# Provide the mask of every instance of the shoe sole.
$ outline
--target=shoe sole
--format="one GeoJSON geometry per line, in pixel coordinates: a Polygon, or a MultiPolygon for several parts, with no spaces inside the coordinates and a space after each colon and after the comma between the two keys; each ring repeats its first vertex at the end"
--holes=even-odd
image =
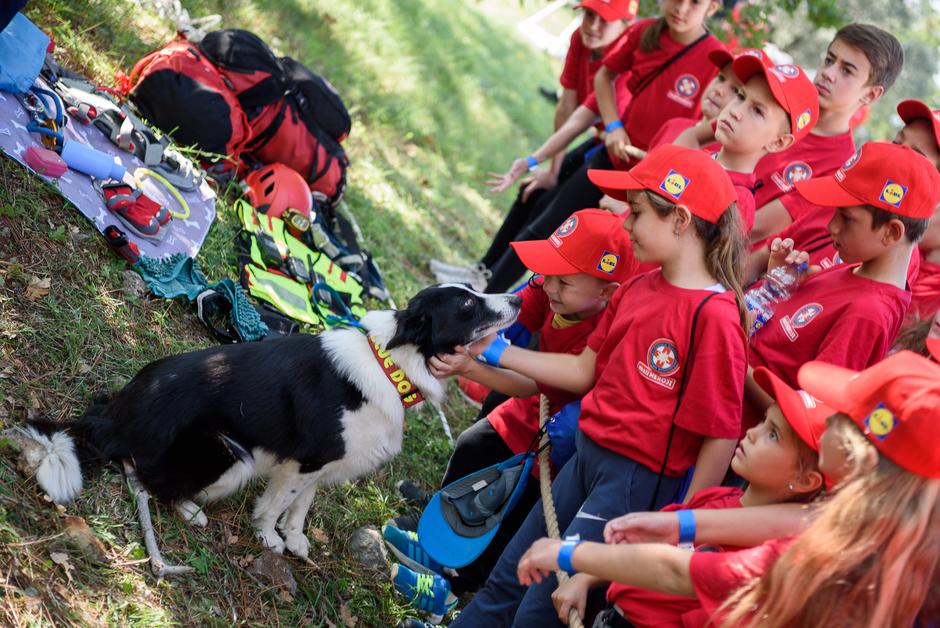
{"type": "Polygon", "coordinates": [[[399,562],[415,572],[420,573],[440,576],[445,578],[445,575],[437,572],[417,562],[403,553],[394,545],[387,540],[383,539],[388,549],[395,555],[399,562]]]}

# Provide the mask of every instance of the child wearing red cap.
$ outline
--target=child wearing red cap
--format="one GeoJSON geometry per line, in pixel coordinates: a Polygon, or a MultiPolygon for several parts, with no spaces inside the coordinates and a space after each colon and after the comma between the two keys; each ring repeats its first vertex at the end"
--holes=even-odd
{"type": "MultiPolygon", "coordinates": [[[[628,253],[629,239],[620,218],[600,209],[586,209],[574,214],[547,240],[511,243],[528,268],[538,275],[519,293],[523,300],[518,321],[533,333],[540,333],[539,351],[577,354],[581,352],[616,289],[635,273],[636,263],[628,253]]],[[[463,376],[512,397],[460,434],[441,483],[444,487],[466,476],[526,451],[535,440],[539,427],[539,392],[547,397],[551,415],[581,397],[563,389],[543,385],[512,371],[492,367],[475,360],[460,346],[455,354],[431,358],[430,367],[436,377],[463,376]]],[[[483,554],[449,578],[450,591],[457,595],[477,589],[483,582],[502,551],[539,497],[538,483],[531,481],[483,554]]],[[[430,564],[420,546],[420,540],[414,532],[414,522],[402,516],[383,528],[383,535],[394,553],[411,569],[442,572],[442,566],[430,564]]]]}
{"type": "Polygon", "coordinates": [[[910,352],[901,352],[860,373],[820,362],[810,362],[800,370],[800,385],[835,410],[820,441],[820,469],[838,480],[834,497],[823,505],[817,518],[801,537],[780,539],[747,550],[723,553],[689,552],[663,544],[607,545],[588,543],[564,545],[554,540],[540,539],[519,562],[519,580],[525,584],[542,579],[562,563],[565,567],[665,593],[697,597],[715,625],[820,626],[910,626],[933,595],[940,555],[936,532],[940,522],[940,366],[910,352]]]}
{"type": "MultiPolygon", "coordinates": [[[[605,172],[600,185],[607,194],[618,195],[629,189],[631,210],[624,223],[637,261],[658,264],[661,268],[636,277],[617,291],[580,355],[532,352],[489,338],[471,347],[471,353],[549,385],[583,395],[576,453],[561,470],[551,486],[560,530],[587,539],[601,539],[605,520],[624,512],[660,508],[677,500],[682,479],[694,463],[689,495],[721,483],[740,434],[740,411],[746,356],[739,271],[744,246],[733,186],[721,166],[701,151],[666,144],[654,150],[632,170],[605,172]]],[[[517,583],[515,564],[532,541],[546,533],[541,503],[535,506],[494,567],[486,583],[452,625],[551,625],[557,618],[550,598],[555,582],[527,590],[517,583]]]]}
{"type": "Polygon", "coordinates": [[[762,185],[754,192],[758,211],[750,242],[758,244],[778,233],[794,220],[797,214],[808,211],[804,200],[793,192],[795,183],[809,178],[829,175],[839,168],[856,150],[849,123],[859,109],[875,102],[893,85],[903,66],[903,50],[897,39],[888,32],[870,24],[849,24],[838,31],[827,49],[822,65],[817,69],[814,81],[819,97],[820,118],[813,132],[786,151],[769,155],[760,161],[755,172],[762,185]]]}
{"type": "MultiPolygon", "coordinates": [[[[747,488],[719,487],[702,490],[685,504],[671,504],[659,512],[674,513],[681,510],[755,507],[767,504],[811,501],[819,492],[824,484],[818,468],[819,439],[825,428],[825,419],[834,412],[803,391],[793,390],[766,369],[757,369],[755,379],[776,402],[768,410],[765,421],[748,431],[735,453],[730,466],[747,484],[747,488]]],[[[614,583],[608,589],[607,598],[612,606],[594,624],[595,628],[638,626],[705,626],[707,619],[697,599],[663,594],[636,587],[614,583]]],[[[571,607],[577,608],[581,617],[585,619],[585,603],[589,588],[608,584],[604,580],[585,573],[575,575],[555,591],[553,598],[560,619],[566,621],[571,607]]],[[[621,535],[622,523],[635,515],[627,515],[608,522],[605,537],[611,543],[630,542],[621,535]]],[[[695,551],[730,551],[737,547],[696,544],[695,551]]],[[[687,536],[692,534],[687,512],[676,515],[684,520],[687,536]]],[[[693,538],[678,535],[677,543],[691,547],[693,538]]]]}
{"type": "MultiPolygon", "coordinates": [[[[521,182],[518,194],[491,246],[478,265],[468,267],[444,263],[438,260],[431,260],[431,270],[439,281],[469,281],[478,289],[483,289],[489,274],[482,269],[489,269],[509,248],[509,243],[518,238],[520,231],[537,212],[537,204],[546,192],[564,181],[583,164],[589,151],[600,145],[597,137],[592,137],[567,153],[564,149],[581,133],[593,124],[600,133],[604,128],[596,122],[597,115],[583,106],[589,99],[593,99],[594,77],[606,53],[613,49],[637,16],[638,0],[585,0],[576,7],[582,10],[583,17],[579,28],[573,32],[560,79],[563,90],[556,107],[553,130],[558,131],[563,124],[575,124],[581,129],[562,144],[558,144],[551,153],[545,153],[539,161],[551,160],[551,168],[533,169],[526,160],[519,160],[519,172],[517,178],[530,170],[529,175],[521,182]]],[[[615,86],[620,111],[627,106],[631,96],[626,87],[626,76],[615,86]]]]}
{"type": "MultiPolygon", "coordinates": [[[[907,272],[917,241],[922,237],[940,199],[940,175],[934,165],[908,147],[884,143],[868,143],[833,176],[797,182],[797,191],[815,204],[837,207],[827,229],[844,264],[808,277],[788,300],[779,304],[771,322],[755,333],[750,340],[749,361],[752,367],[765,366],[790,385],[795,385],[798,367],[814,358],[851,368],[864,368],[882,359],[894,342],[912,297],[907,287],[907,272]]],[[[769,401],[749,378],[745,399],[745,425],[752,425],[762,413],[769,401]]],[[[774,241],[777,252],[772,265],[807,259],[807,254],[789,251],[785,242],[774,241]]]]}

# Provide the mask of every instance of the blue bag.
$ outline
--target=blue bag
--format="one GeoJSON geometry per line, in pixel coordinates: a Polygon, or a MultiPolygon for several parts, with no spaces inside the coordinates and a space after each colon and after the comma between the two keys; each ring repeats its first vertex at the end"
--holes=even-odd
{"type": "Polygon", "coordinates": [[[44,62],[46,51],[50,42],[49,37],[21,13],[17,13],[6,27],[0,33],[0,92],[21,93],[27,91],[37,78],[44,62]]]}

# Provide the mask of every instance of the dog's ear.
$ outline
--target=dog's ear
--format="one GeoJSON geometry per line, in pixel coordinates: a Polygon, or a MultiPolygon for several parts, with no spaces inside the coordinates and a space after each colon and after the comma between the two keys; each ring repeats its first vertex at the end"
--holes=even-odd
{"type": "Polygon", "coordinates": [[[427,309],[426,296],[422,293],[417,293],[408,303],[406,309],[395,312],[396,332],[386,346],[386,349],[391,349],[408,344],[416,345],[424,349],[429,343],[433,332],[431,315],[427,309]]]}

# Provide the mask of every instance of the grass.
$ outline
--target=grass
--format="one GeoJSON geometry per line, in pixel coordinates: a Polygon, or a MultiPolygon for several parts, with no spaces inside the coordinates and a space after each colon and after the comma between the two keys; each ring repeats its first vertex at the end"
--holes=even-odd
{"type": "MultiPolygon", "coordinates": [[[[481,185],[486,171],[501,169],[536,145],[550,126],[552,108],[535,93],[539,84],[554,84],[558,67],[515,37],[510,19],[522,17],[519,5],[427,0],[233,0],[197,0],[183,3],[192,16],[221,13],[226,27],[248,28],[330,78],[351,108],[354,124],[346,146],[352,160],[347,199],[398,303],[431,280],[426,270],[428,256],[469,262],[482,252],[510,198],[487,196],[481,185]]],[[[294,597],[266,586],[246,569],[259,550],[248,523],[252,494],[212,507],[207,530],[191,530],[163,505],[155,507],[155,526],[169,559],[196,567],[192,576],[160,581],[152,577],[146,562],[132,501],[120,475],[110,471],[91,481],[80,499],[66,509],[50,505],[15,467],[16,453],[0,440],[0,569],[5,594],[0,597],[0,623],[12,625],[393,625],[408,612],[382,576],[365,573],[347,553],[348,538],[359,526],[380,523],[403,509],[393,485],[406,476],[432,487],[441,475],[450,450],[437,418],[428,412],[409,418],[402,454],[380,471],[357,482],[321,492],[308,521],[310,535],[319,539],[311,554],[314,565],[290,562],[299,587],[294,597]],[[108,565],[92,562],[62,533],[67,515],[82,516],[106,549],[108,565]]],[[[74,209],[8,159],[0,159],[0,428],[40,415],[66,421],[81,411],[95,391],[120,386],[145,363],[166,354],[207,346],[212,342],[187,307],[179,303],[132,296],[123,289],[125,267],[74,209]],[[30,294],[30,286],[49,279],[48,295],[30,294]]],[[[173,35],[168,23],[124,0],[35,0],[26,13],[55,39],[58,61],[103,83],[173,35]]],[[[236,230],[230,190],[219,203],[219,216],[198,259],[210,279],[236,276],[232,239],[236,230]]],[[[473,412],[453,393],[443,406],[455,429],[466,425],[473,412]]]]}

